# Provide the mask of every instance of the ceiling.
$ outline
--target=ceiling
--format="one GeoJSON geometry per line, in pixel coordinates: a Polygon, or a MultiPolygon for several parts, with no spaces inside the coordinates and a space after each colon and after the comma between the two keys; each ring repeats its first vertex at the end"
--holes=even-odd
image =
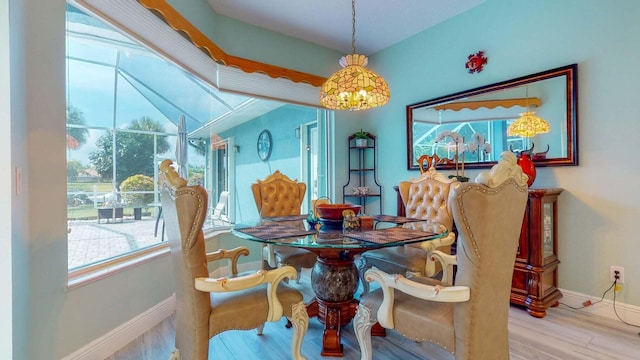
{"type": "MultiPolygon", "coordinates": [[[[352,53],[352,21],[351,2],[347,0],[318,0],[314,1],[286,0],[207,0],[215,12],[235,19],[277,32],[285,34],[345,53],[352,53]]],[[[410,37],[424,30],[470,9],[484,2],[486,0],[356,0],[356,51],[368,56],[410,37]]]]}
{"type": "MultiPolygon", "coordinates": [[[[309,104],[307,97],[315,104],[317,89],[309,86],[292,88],[291,83],[285,79],[272,79],[265,75],[247,74],[237,69],[218,67],[218,72],[210,72],[211,60],[181,36],[134,0],[71,0],[86,6],[124,28],[137,39],[141,40],[190,71],[196,76],[221,91],[237,94],[251,94],[255,97],[228,111],[202,118],[195,116],[198,121],[188,121],[190,137],[208,137],[213,128],[220,132],[281,106],[282,102],[264,99],[293,99],[294,103],[309,104]],[[264,93],[256,92],[256,83],[264,84],[264,93]],[[263,76],[265,81],[256,81],[255,76],[263,76]],[[274,93],[282,95],[273,97],[274,93]]],[[[345,53],[351,53],[351,2],[347,0],[271,0],[267,1],[253,0],[207,0],[213,10],[220,14],[345,53]]],[[[368,56],[478,5],[487,0],[361,0],[356,3],[356,51],[368,56]]],[[[177,121],[177,116],[169,116],[172,121],[177,121]]]]}

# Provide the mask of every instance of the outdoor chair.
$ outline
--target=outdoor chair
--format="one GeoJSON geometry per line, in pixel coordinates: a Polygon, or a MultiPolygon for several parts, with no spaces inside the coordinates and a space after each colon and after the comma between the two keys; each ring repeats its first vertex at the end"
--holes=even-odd
{"type": "Polygon", "coordinates": [[[221,191],[218,201],[213,211],[211,218],[214,226],[223,226],[229,224],[229,220],[228,216],[224,212],[225,208],[226,208],[229,197],[229,191],[221,191]]]}

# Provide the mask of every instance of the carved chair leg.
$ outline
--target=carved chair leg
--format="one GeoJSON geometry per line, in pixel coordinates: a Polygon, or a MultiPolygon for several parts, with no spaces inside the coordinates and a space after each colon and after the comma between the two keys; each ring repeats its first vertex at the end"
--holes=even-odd
{"type": "Polygon", "coordinates": [[[300,266],[299,266],[295,267],[295,268],[297,272],[296,281],[295,279],[296,284],[300,284],[301,273],[302,269],[300,266]]]}
{"type": "Polygon", "coordinates": [[[361,360],[372,360],[371,330],[372,326],[376,321],[371,319],[371,310],[366,305],[359,305],[357,311],[353,324],[354,331],[361,351],[361,360]]]}
{"type": "Polygon", "coordinates": [[[359,275],[360,281],[361,284],[363,289],[361,295],[360,293],[360,297],[361,297],[369,293],[370,289],[370,285],[368,281],[366,281],[365,277],[365,273],[369,268],[370,270],[371,266],[367,265],[364,259],[361,259],[358,268],[359,275]]]}
{"type": "Polygon", "coordinates": [[[292,305],[292,313],[291,318],[288,319],[293,326],[294,333],[293,334],[291,348],[292,359],[297,360],[306,360],[306,357],[303,356],[301,352],[301,347],[302,341],[307,331],[309,320],[305,304],[302,302],[292,305]]]}

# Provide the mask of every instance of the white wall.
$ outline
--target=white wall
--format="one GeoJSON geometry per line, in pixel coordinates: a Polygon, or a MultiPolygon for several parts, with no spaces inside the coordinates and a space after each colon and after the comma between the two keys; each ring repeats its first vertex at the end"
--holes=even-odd
{"type": "MultiPolygon", "coordinates": [[[[169,256],[149,262],[129,271],[89,285],[67,291],[66,189],[65,124],[65,0],[32,0],[27,2],[15,0],[10,3],[11,73],[10,103],[11,113],[11,148],[11,171],[3,171],[5,181],[11,182],[16,167],[21,167],[23,176],[23,195],[6,194],[9,200],[0,206],[11,206],[11,261],[1,263],[12,265],[13,304],[12,313],[13,359],[57,359],[69,354],[171,296],[173,288],[169,256]]],[[[3,74],[8,70],[5,65],[0,67],[3,74]]],[[[6,84],[2,82],[0,89],[5,90],[6,84]]]]}
{"type": "Polygon", "coordinates": [[[6,197],[7,201],[1,205],[10,207],[10,227],[2,227],[3,230],[11,231],[8,245],[11,257],[7,264],[10,268],[11,284],[11,303],[9,307],[11,314],[12,352],[16,358],[25,353],[28,345],[27,341],[29,305],[28,300],[30,291],[28,286],[29,272],[28,243],[28,229],[26,225],[29,190],[27,186],[28,170],[26,163],[27,153],[27,146],[26,135],[27,129],[26,118],[25,83],[26,75],[23,70],[26,56],[26,45],[24,40],[26,33],[24,29],[26,20],[26,5],[20,1],[10,0],[9,5],[9,36],[8,57],[9,63],[2,66],[2,71],[9,71],[9,82],[2,85],[8,87],[9,93],[5,101],[9,102],[8,107],[2,109],[9,111],[9,121],[2,123],[7,125],[10,138],[2,145],[10,148],[8,160],[10,164],[3,173],[5,182],[8,186],[2,189],[7,191],[6,197]],[[21,170],[21,195],[16,195],[17,184],[15,180],[17,168],[21,170]]]}
{"type": "MultiPolygon", "coordinates": [[[[12,347],[14,359],[58,359],[70,354],[170,297],[173,292],[173,276],[169,257],[165,256],[82,287],[67,290],[66,188],[65,95],[65,0],[11,0],[9,28],[4,20],[0,26],[0,42],[5,43],[8,29],[12,41],[10,63],[5,45],[0,52],[0,73],[2,80],[11,73],[11,88],[3,81],[0,85],[0,94],[10,93],[2,101],[10,102],[10,124],[0,123],[11,130],[10,140],[1,146],[11,146],[11,164],[3,164],[3,181],[11,183],[14,167],[23,168],[24,193],[20,196],[11,196],[11,187],[2,187],[8,200],[0,206],[11,206],[11,218],[3,217],[2,221],[11,221],[10,261],[0,263],[1,276],[11,276],[13,297],[0,294],[2,303],[10,303],[7,312],[0,312],[0,319],[6,318],[13,334],[2,347],[12,347]],[[5,266],[12,268],[5,275],[5,266]]],[[[274,44],[286,42],[286,36],[273,33],[274,44]]],[[[5,19],[7,6],[3,2],[0,6],[0,20],[5,19]]],[[[316,53],[325,51],[308,44],[300,44],[316,53]]],[[[191,0],[194,5],[202,6],[200,1],[191,0]]],[[[281,52],[279,56],[285,60],[288,54],[281,52]]],[[[316,66],[320,61],[311,61],[311,66],[316,66]]],[[[241,34],[243,29],[233,29],[236,33],[241,34]]],[[[8,115],[4,107],[0,114],[8,115]]],[[[1,250],[8,246],[3,243],[1,250]]]]}
{"type": "MultiPolygon", "coordinates": [[[[597,296],[608,286],[608,265],[625,266],[627,283],[617,299],[622,302],[640,306],[640,292],[634,281],[640,274],[635,255],[640,253],[634,224],[640,212],[633,180],[640,178],[634,137],[639,129],[635,95],[639,71],[636,63],[640,50],[637,40],[640,33],[640,3],[634,0],[617,0],[614,7],[600,0],[540,0],[536,1],[488,0],[484,4],[370,58],[370,66],[387,79],[392,91],[391,102],[386,106],[362,114],[336,114],[336,184],[339,188],[344,178],[346,137],[361,127],[379,136],[379,178],[385,189],[384,210],[389,213],[395,212],[395,195],[391,186],[416,174],[405,169],[405,104],[577,62],[579,66],[579,117],[580,166],[540,169],[535,186],[562,187],[566,189],[560,200],[560,287],[597,296]],[[463,69],[466,55],[484,49],[490,60],[485,71],[472,76],[463,69]]],[[[170,296],[172,290],[169,258],[163,258],[93,284],[65,292],[67,268],[65,213],[64,0],[14,0],[12,10],[24,8],[10,24],[11,37],[25,37],[11,56],[11,135],[12,167],[24,167],[25,194],[21,197],[6,196],[11,200],[14,358],[39,359],[62,358],[170,296]]],[[[317,60],[298,68],[314,73],[324,68],[317,60]]],[[[6,54],[0,51],[0,74],[6,76],[6,54]]],[[[280,51],[281,60],[270,62],[282,66],[292,59],[280,51]]],[[[336,58],[326,64],[326,75],[335,70],[336,58]]],[[[260,52],[248,53],[244,57],[260,60],[260,52]]],[[[271,48],[287,41],[279,35],[271,48]]],[[[3,172],[5,181],[11,181],[13,171],[3,172]]],[[[6,41],[5,29],[0,26],[0,41],[6,41]]],[[[0,20],[4,17],[5,5],[0,5],[0,20]]],[[[0,95],[7,91],[5,84],[0,84],[0,95]]]]}
{"type": "Polygon", "coordinates": [[[370,66],[385,77],[390,85],[392,94],[390,104],[365,114],[362,127],[380,135],[380,178],[386,189],[384,208],[387,213],[395,211],[395,200],[392,185],[417,174],[406,169],[405,129],[405,105],[488,84],[578,62],[578,117],[579,167],[539,168],[534,187],[558,187],[566,189],[559,199],[559,287],[580,293],[590,294],[598,298],[609,285],[609,265],[617,265],[625,267],[626,282],[616,301],[633,305],[640,305],[639,267],[636,255],[640,253],[640,243],[635,235],[640,214],[640,194],[634,186],[639,177],[637,137],[640,132],[640,111],[637,106],[637,85],[640,75],[637,60],[640,56],[640,22],[640,2],[633,0],[606,2],[595,0],[543,0],[533,1],[489,0],[474,9],[383,51],[370,59],[370,66]],[[489,58],[485,70],[478,74],[469,74],[464,67],[467,56],[483,49],[489,58]]]}
{"type": "MultiPolygon", "coordinates": [[[[10,76],[9,61],[10,57],[9,40],[9,2],[5,0],[0,0],[0,119],[4,119],[0,123],[0,153],[11,154],[11,122],[6,120],[11,118],[10,95],[10,76]]],[[[11,208],[12,200],[0,203],[0,214],[4,214],[0,219],[0,246],[0,284],[11,284],[12,272],[12,262],[11,253],[12,249],[11,234],[11,208]]],[[[13,295],[12,286],[8,286],[0,295],[0,334],[12,334],[12,317],[13,295]]],[[[0,189],[0,197],[6,199],[12,199],[12,186],[11,177],[3,177],[0,189]]],[[[11,336],[2,336],[0,340],[0,353],[12,358],[13,349],[11,336]]],[[[2,156],[0,160],[0,168],[3,174],[12,174],[11,156],[2,156]]]]}

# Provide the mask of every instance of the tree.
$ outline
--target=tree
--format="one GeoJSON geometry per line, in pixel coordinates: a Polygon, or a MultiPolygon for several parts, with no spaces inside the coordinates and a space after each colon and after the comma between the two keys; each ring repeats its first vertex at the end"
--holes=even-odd
{"type": "MultiPolygon", "coordinates": [[[[166,132],[160,124],[149,117],[144,116],[138,120],[133,120],[127,128],[115,132],[115,144],[116,184],[120,184],[124,180],[133,174],[142,174],[153,178],[155,166],[154,145],[154,137],[157,137],[157,154],[165,154],[170,148],[166,135],[153,135],[166,132]]],[[[113,154],[114,131],[110,130],[100,137],[96,143],[98,150],[89,155],[90,162],[95,166],[96,170],[104,179],[113,180],[113,167],[114,163],[113,154]]]]}
{"type": "MultiPolygon", "coordinates": [[[[89,136],[89,131],[85,128],[67,127],[67,134],[69,138],[69,136],[76,141],[70,143],[68,138],[68,148],[75,149],[81,145],[86,143],[89,136]]],[[[66,109],[67,125],[85,125],[85,120],[82,111],[75,107],[70,103],[66,105],[66,109]]]]}
{"type": "Polygon", "coordinates": [[[129,177],[122,182],[119,189],[124,192],[123,199],[125,203],[135,207],[142,207],[149,203],[153,202],[155,194],[151,193],[144,194],[140,193],[127,193],[125,192],[140,191],[154,191],[154,182],[152,177],[146,176],[141,174],[137,174],[129,177]]]}
{"type": "Polygon", "coordinates": [[[189,139],[188,144],[195,149],[196,153],[200,155],[206,155],[207,147],[207,141],[203,139],[189,139]]]}
{"type": "Polygon", "coordinates": [[[69,160],[67,163],[67,179],[72,182],[76,181],[78,174],[86,168],[82,165],[82,163],[76,160],[69,160]]]}

